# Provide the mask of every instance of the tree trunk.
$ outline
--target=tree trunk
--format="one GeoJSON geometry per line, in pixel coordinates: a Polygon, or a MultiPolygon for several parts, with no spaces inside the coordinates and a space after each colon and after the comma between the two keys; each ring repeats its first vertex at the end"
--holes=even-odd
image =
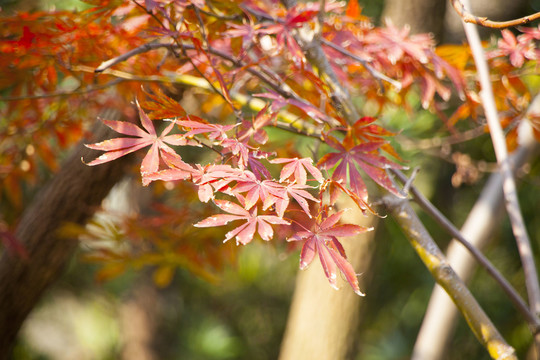
{"type": "MultiPolygon", "coordinates": [[[[49,184],[40,192],[24,213],[16,232],[16,237],[25,248],[29,256],[27,260],[4,252],[0,259],[0,360],[9,358],[19,330],[23,322],[48,287],[58,278],[77,247],[77,239],[68,239],[58,236],[58,231],[64,223],[84,224],[93,214],[109,191],[124,175],[131,158],[125,157],[116,161],[95,167],[90,167],[82,163],[81,158],[92,159],[96,156],[96,152],[88,149],[81,142],[49,184]]],[[[113,133],[101,124],[97,124],[93,136],[83,142],[91,143],[110,138],[113,133]]]]}

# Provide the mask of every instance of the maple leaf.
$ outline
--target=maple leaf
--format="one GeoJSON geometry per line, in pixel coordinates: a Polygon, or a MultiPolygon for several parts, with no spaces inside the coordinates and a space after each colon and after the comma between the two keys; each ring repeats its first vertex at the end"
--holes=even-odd
{"type": "Polygon", "coordinates": [[[523,66],[525,59],[533,60],[537,59],[537,55],[534,44],[529,40],[531,40],[530,36],[522,35],[517,37],[509,30],[505,29],[501,31],[502,37],[498,42],[498,49],[489,53],[489,57],[498,56],[508,56],[512,66],[519,68],[523,66]]]}
{"type": "Polygon", "coordinates": [[[275,34],[278,45],[280,49],[287,48],[296,66],[300,67],[305,63],[305,59],[303,51],[294,38],[291,32],[295,29],[300,27],[305,23],[313,19],[317,14],[319,10],[311,10],[299,11],[298,5],[296,7],[289,9],[284,20],[280,23],[269,25],[264,28],[264,33],[269,34],[275,34]]]}
{"type": "Polygon", "coordinates": [[[166,151],[161,152],[161,156],[164,161],[170,168],[166,169],[152,173],[147,173],[143,174],[142,179],[143,185],[146,186],[151,182],[157,180],[168,181],[185,180],[190,178],[195,171],[195,169],[190,165],[184,162],[178,154],[174,153],[170,153],[166,151]]]}
{"type": "Polygon", "coordinates": [[[245,220],[245,223],[230,231],[225,236],[225,242],[235,237],[237,244],[246,244],[251,242],[256,231],[264,241],[268,241],[272,239],[274,233],[271,224],[276,224],[289,225],[289,222],[275,215],[257,215],[257,206],[250,211],[235,203],[225,200],[214,200],[215,204],[221,209],[230,214],[219,214],[211,216],[201,221],[194,225],[196,227],[207,227],[222,226],[232,221],[239,220],[245,220]]]}
{"type": "Polygon", "coordinates": [[[183,136],[185,135],[179,134],[168,135],[174,126],[174,122],[171,122],[158,137],[152,122],[140,106],[138,102],[136,102],[141,122],[144,130],[134,124],[128,122],[109,120],[102,120],[106,125],[117,132],[125,135],[136,136],[128,138],[117,138],[106,140],[102,142],[94,144],[87,144],[86,147],[96,150],[106,151],[96,159],[86,164],[92,166],[102,164],[116,159],[143,148],[147,146],[152,146],[142,161],[141,170],[141,174],[153,173],[157,172],[159,165],[159,154],[164,152],[175,153],[175,151],[166,144],[177,145],[195,145],[183,136]]]}
{"type": "Polygon", "coordinates": [[[171,118],[182,117],[186,116],[186,112],[182,106],[175,100],[171,98],[158,89],[154,90],[155,94],[153,94],[143,90],[147,96],[154,101],[145,101],[141,102],[141,107],[147,110],[152,111],[147,115],[153,119],[162,119],[171,118]]]}
{"type": "Polygon", "coordinates": [[[429,60],[425,51],[431,46],[433,46],[433,39],[431,35],[425,34],[409,35],[410,31],[410,27],[406,26],[399,30],[390,20],[386,20],[386,27],[382,28],[377,32],[369,32],[367,41],[370,42],[375,49],[374,54],[379,50],[385,50],[388,60],[394,65],[403,58],[405,54],[425,65],[429,60]]]}
{"type": "Polygon", "coordinates": [[[237,135],[238,140],[243,140],[251,138],[258,143],[265,144],[268,140],[268,136],[266,132],[263,128],[271,123],[275,123],[277,118],[278,112],[269,112],[267,111],[270,106],[268,103],[264,108],[259,111],[254,119],[250,122],[246,120],[242,121],[241,128],[237,135]]]}
{"type": "Polygon", "coordinates": [[[213,198],[214,189],[223,192],[227,193],[226,189],[229,183],[235,181],[242,173],[242,171],[234,168],[229,165],[208,165],[204,167],[196,163],[196,168],[192,174],[192,179],[195,184],[198,185],[198,195],[201,202],[207,202],[213,198]]]}
{"type": "Polygon", "coordinates": [[[339,270],[353,289],[359,296],[365,295],[360,291],[357,277],[352,265],[348,262],[343,248],[337,237],[350,237],[374,229],[351,224],[337,224],[343,212],[343,210],[326,217],[326,211],[322,211],[315,224],[311,230],[307,230],[299,231],[286,241],[304,241],[301,252],[300,259],[300,269],[305,269],[313,260],[317,253],[326,276],[330,282],[331,286],[337,289],[337,271],[339,270]]]}
{"type": "Polygon", "coordinates": [[[236,178],[237,184],[230,191],[236,196],[242,193],[246,193],[243,202],[245,209],[249,210],[260,201],[263,203],[263,210],[265,210],[280,200],[287,199],[286,188],[282,185],[270,180],[266,180],[260,181],[251,171],[244,171],[241,177],[236,178]]]}
{"type": "Polygon", "coordinates": [[[318,164],[322,169],[330,169],[337,165],[332,176],[333,179],[339,182],[347,183],[347,172],[348,174],[348,183],[351,190],[355,193],[365,202],[367,202],[368,196],[366,187],[357,168],[358,165],[365,173],[377,183],[398,197],[403,197],[400,191],[395,188],[384,169],[389,168],[403,168],[399,165],[394,163],[380,155],[376,152],[386,142],[380,141],[365,142],[355,146],[352,138],[349,133],[343,141],[343,144],[339,142],[330,136],[326,136],[325,140],[328,145],[339,151],[338,153],[328,153],[321,158],[318,164]]]}
{"type": "Polygon", "coordinates": [[[305,185],[307,181],[307,172],[309,172],[318,182],[322,183],[324,179],[321,172],[313,165],[313,160],[310,158],[304,158],[300,159],[296,158],[278,158],[269,161],[272,163],[278,164],[283,163],[287,163],[282,169],[280,175],[280,182],[290,179],[300,185],[305,185]]]}
{"type": "Polygon", "coordinates": [[[230,139],[225,139],[220,143],[223,147],[223,154],[231,153],[234,157],[239,167],[243,169],[248,165],[249,161],[249,154],[255,149],[242,142],[237,139],[232,139],[228,138],[230,139]]]}
{"type": "Polygon", "coordinates": [[[183,135],[188,137],[199,134],[203,134],[207,133],[208,138],[212,140],[220,140],[228,138],[226,132],[232,129],[237,126],[237,124],[231,125],[226,125],[214,124],[208,123],[202,119],[196,116],[192,115],[188,115],[178,120],[172,120],[177,124],[185,128],[192,129],[183,135]]]}
{"type": "Polygon", "coordinates": [[[277,216],[282,216],[289,205],[291,196],[299,204],[303,211],[307,214],[309,218],[312,218],[311,212],[309,208],[308,200],[318,203],[321,201],[314,197],[308,192],[304,189],[313,189],[311,186],[304,185],[293,183],[285,186],[285,196],[276,199],[275,205],[277,216]]]}

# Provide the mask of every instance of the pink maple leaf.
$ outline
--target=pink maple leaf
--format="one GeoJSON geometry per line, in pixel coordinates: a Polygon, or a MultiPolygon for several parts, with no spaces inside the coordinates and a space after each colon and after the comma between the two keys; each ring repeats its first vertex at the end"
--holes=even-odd
{"type": "Polygon", "coordinates": [[[170,168],[166,169],[152,173],[143,174],[143,185],[146,186],[151,182],[157,180],[168,181],[185,180],[190,178],[195,171],[195,169],[190,165],[184,162],[179,155],[175,153],[170,153],[165,151],[161,153],[162,158],[169,167],[170,168]]]}
{"type": "Polygon", "coordinates": [[[313,260],[317,253],[326,276],[330,282],[331,286],[337,289],[337,271],[339,270],[356,293],[361,296],[365,295],[360,290],[356,274],[352,266],[347,259],[343,248],[337,237],[349,237],[374,229],[351,224],[337,224],[343,212],[343,211],[338,212],[326,217],[326,212],[323,210],[312,230],[297,231],[288,241],[304,241],[300,257],[300,269],[305,269],[313,260]]]}
{"type": "Polygon", "coordinates": [[[338,182],[347,183],[347,172],[348,174],[348,183],[351,190],[359,196],[362,201],[367,202],[368,195],[366,186],[357,168],[358,165],[365,173],[377,183],[400,198],[404,196],[394,187],[385,170],[387,168],[403,168],[399,165],[394,163],[375,152],[386,142],[382,141],[374,141],[362,143],[355,146],[349,136],[346,137],[343,144],[328,136],[326,139],[327,144],[340,152],[334,153],[328,153],[321,158],[318,164],[323,169],[330,169],[337,165],[334,171],[332,178],[338,182]]]}
{"type": "Polygon", "coordinates": [[[245,220],[245,223],[228,232],[225,236],[224,242],[236,237],[237,244],[246,244],[251,242],[256,231],[264,241],[268,241],[272,239],[274,232],[271,224],[278,224],[289,225],[289,222],[275,215],[257,215],[257,206],[250,211],[235,203],[225,200],[214,200],[215,204],[221,209],[230,214],[217,214],[209,217],[195,224],[196,227],[207,227],[222,226],[232,221],[239,220],[245,220]]]}
{"type": "Polygon", "coordinates": [[[237,179],[237,185],[231,190],[235,194],[246,193],[244,201],[244,206],[246,210],[249,210],[260,201],[263,203],[263,210],[268,208],[280,200],[286,199],[287,197],[286,191],[284,186],[273,181],[267,180],[260,181],[251,171],[244,171],[243,175],[237,179]]]}
{"type": "Polygon", "coordinates": [[[105,151],[105,153],[101,155],[96,159],[86,164],[92,166],[102,164],[116,159],[143,148],[147,146],[152,146],[142,161],[141,172],[143,175],[157,172],[159,168],[159,154],[166,152],[174,155],[175,151],[167,145],[196,145],[191,142],[182,134],[176,134],[168,135],[174,126],[173,121],[168,125],[158,137],[156,132],[153,123],[142,109],[137,101],[136,103],[143,129],[134,124],[128,122],[108,120],[102,120],[105,124],[116,132],[135,137],[129,137],[109,139],[99,143],[85,145],[91,149],[105,151]]]}
{"type": "Polygon", "coordinates": [[[318,182],[322,183],[324,179],[321,172],[313,165],[313,160],[310,158],[304,158],[300,159],[296,158],[278,158],[269,161],[276,164],[285,163],[287,164],[282,168],[280,175],[280,183],[291,178],[293,182],[295,182],[300,185],[305,185],[307,181],[307,172],[309,172],[318,182]]]}
{"type": "Polygon", "coordinates": [[[208,165],[204,167],[196,163],[197,168],[193,171],[192,178],[193,182],[198,186],[198,195],[201,202],[207,202],[214,197],[214,190],[229,193],[227,190],[229,183],[236,180],[242,173],[242,171],[234,168],[229,165],[208,165]]]}
{"type": "Polygon", "coordinates": [[[311,189],[310,186],[293,183],[286,185],[283,189],[283,193],[280,197],[275,199],[275,210],[278,216],[282,217],[289,206],[291,196],[299,204],[303,211],[307,214],[309,218],[312,218],[311,212],[309,208],[309,204],[307,200],[319,203],[320,201],[314,197],[308,192],[304,189],[311,189]]]}
{"type": "Polygon", "coordinates": [[[537,56],[534,45],[529,36],[521,35],[516,38],[514,34],[509,30],[505,29],[501,31],[502,37],[498,42],[498,49],[492,53],[498,55],[508,56],[511,64],[515,67],[522,67],[524,63],[525,59],[534,60],[538,57],[537,56]]]}
{"type": "Polygon", "coordinates": [[[255,149],[242,142],[237,139],[225,139],[220,143],[223,147],[223,154],[230,153],[233,155],[236,162],[241,169],[243,169],[248,165],[249,159],[249,153],[255,149]]]}
{"type": "Polygon", "coordinates": [[[201,134],[208,133],[208,138],[214,140],[220,140],[228,138],[226,132],[237,126],[236,124],[232,125],[228,125],[212,124],[206,122],[202,119],[196,116],[189,115],[184,118],[179,120],[175,120],[174,122],[179,125],[185,128],[191,129],[184,136],[192,136],[197,134],[201,134]]]}

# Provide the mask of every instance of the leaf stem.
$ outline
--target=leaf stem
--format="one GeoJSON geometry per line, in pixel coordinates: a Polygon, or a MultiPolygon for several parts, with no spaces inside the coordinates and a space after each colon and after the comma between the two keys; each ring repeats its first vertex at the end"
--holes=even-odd
{"type": "Polygon", "coordinates": [[[465,1],[457,0],[451,0],[452,4],[458,15],[462,18],[464,22],[479,25],[486,27],[499,29],[527,24],[535,20],[540,18],[540,12],[520,18],[512,20],[506,21],[492,21],[485,17],[479,17],[474,15],[468,11],[465,6],[465,1]]]}

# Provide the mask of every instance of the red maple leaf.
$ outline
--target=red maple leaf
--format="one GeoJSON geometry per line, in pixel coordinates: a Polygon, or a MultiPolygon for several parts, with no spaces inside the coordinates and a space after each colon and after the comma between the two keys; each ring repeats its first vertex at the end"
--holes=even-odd
{"type": "Polygon", "coordinates": [[[328,145],[339,151],[336,153],[328,153],[321,158],[318,164],[323,169],[330,169],[337,165],[332,177],[336,181],[349,184],[350,189],[365,202],[367,202],[368,195],[366,186],[356,166],[361,168],[365,173],[377,183],[392,193],[400,197],[404,196],[394,187],[385,170],[387,168],[402,168],[401,166],[393,162],[378,154],[377,150],[387,142],[381,141],[377,141],[365,142],[358,145],[354,145],[354,141],[349,133],[341,143],[330,136],[326,136],[325,140],[328,145]]]}
{"type": "Polygon", "coordinates": [[[211,216],[195,224],[196,227],[207,227],[222,226],[232,221],[239,220],[247,221],[233,230],[229,231],[226,235],[224,242],[236,237],[237,244],[246,244],[251,242],[256,231],[264,241],[268,241],[272,239],[274,233],[271,224],[278,224],[289,225],[289,222],[275,215],[257,215],[257,206],[250,211],[235,203],[225,200],[214,200],[215,204],[224,211],[230,214],[219,214],[211,216]]]}
{"type": "Polygon", "coordinates": [[[332,287],[337,288],[337,270],[341,271],[347,281],[356,293],[361,296],[365,295],[360,290],[356,274],[351,264],[348,262],[343,248],[337,237],[349,237],[374,229],[351,224],[337,224],[343,212],[343,211],[327,216],[326,212],[324,209],[318,217],[316,223],[311,230],[300,231],[293,235],[288,241],[304,241],[300,257],[300,269],[305,269],[313,260],[316,254],[318,254],[323,269],[332,287]]]}
{"type": "Polygon", "coordinates": [[[159,154],[163,155],[164,151],[175,155],[175,151],[167,145],[199,145],[190,141],[182,134],[176,134],[168,135],[174,126],[175,122],[171,122],[158,137],[152,122],[137,101],[140,119],[144,130],[134,124],[128,122],[108,120],[102,120],[105,124],[116,132],[135,137],[129,137],[109,139],[99,143],[85,145],[89,148],[106,152],[86,165],[92,166],[102,164],[116,159],[143,148],[147,146],[152,146],[142,161],[141,172],[144,175],[157,172],[159,168],[160,159],[159,154]]]}

